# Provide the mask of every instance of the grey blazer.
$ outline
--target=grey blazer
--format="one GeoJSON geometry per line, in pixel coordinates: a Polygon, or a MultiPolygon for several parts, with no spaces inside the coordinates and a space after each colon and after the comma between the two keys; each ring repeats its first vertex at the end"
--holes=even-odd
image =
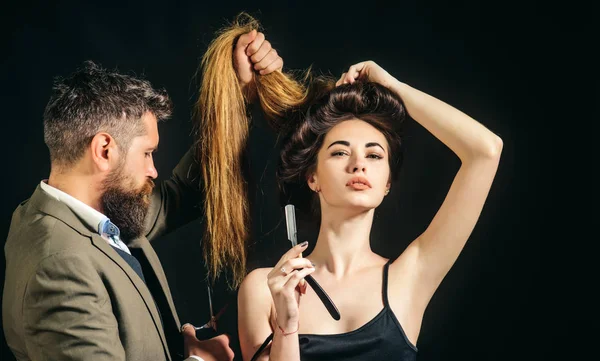
{"type": "Polygon", "coordinates": [[[198,204],[201,198],[198,166],[189,150],[172,173],[172,177],[155,188],[149,213],[146,220],[146,236],[126,242],[142,265],[146,284],[115,250],[90,226],[81,221],[66,205],[50,196],[38,186],[31,197],[19,205],[14,212],[5,246],[6,268],[2,306],[3,326],[7,343],[18,360],[174,360],[181,353],[182,343],[179,332],[180,323],[161,263],[149,241],[198,216],[198,204]]]}

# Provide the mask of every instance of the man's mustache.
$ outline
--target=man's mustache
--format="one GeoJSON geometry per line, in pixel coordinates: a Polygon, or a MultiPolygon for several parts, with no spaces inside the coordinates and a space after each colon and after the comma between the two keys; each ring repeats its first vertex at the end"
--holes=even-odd
{"type": "Polygon", "coordinates": [[[147,179],[142,188],[141,193],[143,195],[149,195],[152,193],[153,189],[155,186],[155,184],[152,179],[147,179]]]}

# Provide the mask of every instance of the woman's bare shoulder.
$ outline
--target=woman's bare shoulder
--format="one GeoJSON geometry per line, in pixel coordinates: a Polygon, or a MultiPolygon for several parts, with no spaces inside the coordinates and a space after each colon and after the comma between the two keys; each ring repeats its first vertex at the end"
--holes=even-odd
{"type": "Polygon", "coordinates": [[[248,294],[255,298],[258,295],[270,295],[270,293],[267,282],[267,277],[272,268],[271,267],[267,268],[257,268],[248,273],[244,279],[240,286],[239,292],[240,296],[248,294]]]}

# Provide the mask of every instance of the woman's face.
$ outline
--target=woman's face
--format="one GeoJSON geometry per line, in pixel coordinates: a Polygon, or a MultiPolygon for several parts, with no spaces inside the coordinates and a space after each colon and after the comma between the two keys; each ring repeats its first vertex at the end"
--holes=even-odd
{"type": "Polygon", "coordinates": [[[381,203],[390,184],[389,149],[388,143],[384,135],[373,126],[359,119],[352,119],[340,123],[333,127],[326,135],[322,146],[318,154],[316,171],[309,177],[308,183],[312,190],[320,193],[321,208],[328,207],[355,207],[365,210],[375,208],[381,203]]]}

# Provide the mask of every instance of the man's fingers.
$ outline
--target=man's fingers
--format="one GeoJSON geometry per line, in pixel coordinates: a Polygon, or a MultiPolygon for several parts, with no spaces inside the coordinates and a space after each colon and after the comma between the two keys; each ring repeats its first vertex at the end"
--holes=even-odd
{"type": "Polygon", "coordinates": [[[257,52],[262,45],[265,40],[265,36],[262,32],[258,32],[255,37],[254,40],[249,43],[246,49],[246,55],[251,57],[253,55],[257,52]]]}
{"type": "Polygon", "coordinates": [[[260,61],[256,63],[253,61],[254,65],[253,66],[255,70],[259,71],[265,69],[272,63],[278,59],[279,57],[275,49],[271,49],[260,61]]]}
{"type": "Polygon", "coordinates": [[[248,45],[253,41],[254,41],[257,35],[257,30],[254,29],[248,33],[244,34],[239,37],[237,42],[236,44],[236,48],[238,48],[247,49],[248,45]]]}
{"type": "Polygon", "coordinates": [[[229,345],[231,340],[231,337],[227,334],[225,333],[215,337],[215,339],[220,341],[227,345],[229,345]]]}
{"type": "MultiPolygon", "coordinates": [[[[271,45],[269,41],[268,40],[264,40],[264,41],[258,49],[250,56],[251,62],[255,64],[258,63],[267,57],[272,51],[273,50],[271,45]]],[[[254,43],[254,42],[250,45],[251,47],[254,43]]]]}
{"type": "Polygon", "coordinates": [[[196,333],[195,329],[193,325],[189,323],[187,323],[182,326],[181,330],[182,336],[183,334],[184,339],[191,338],[196,338],[196,333]]]}
{"type": "Polygon", "coordinates": [[[283,59],[279,56],[275,61],[268,65],[266,68],[259,71],[259,74],[264,75],[271,73],[277,70],[282,70],[283,66],[283,59]]]}

